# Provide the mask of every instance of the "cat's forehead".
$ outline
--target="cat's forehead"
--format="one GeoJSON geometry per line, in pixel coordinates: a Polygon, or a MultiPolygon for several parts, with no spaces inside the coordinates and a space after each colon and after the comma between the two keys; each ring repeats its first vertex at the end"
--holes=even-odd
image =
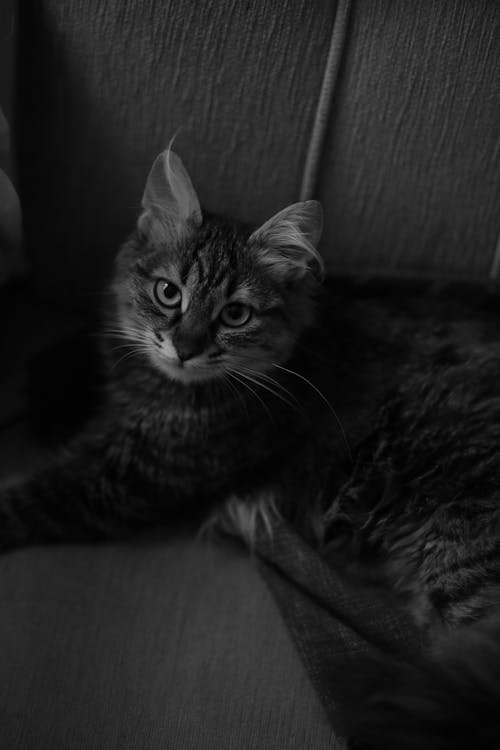
{"type": "Polygon", "coordinates": [[[206,299],[231,298],[237,291],[239,298],[251,299],[262,290],[263,278],[247,244],[247,238],[245,233],[230,225],[209,222],[198,231],[195,236],[183,242],[174,250],[158,249],[141,264],[149,277],[164,276],[181,287],[185,288],[192,294],[206,299]]]}
{"type": "Polygon", "coordinates": [[[249,254],[245,252],[246,246],[246,237],[233,226],[212,221],[203,226],[186,246],[180,258],[182,268],[181,275],[187,277],[195,269],[198,275],[200,283],[211,282],[211,286],[217,286],[226,277],[233,273],[241,273],[244,269],[245,259],[249,254]]]}

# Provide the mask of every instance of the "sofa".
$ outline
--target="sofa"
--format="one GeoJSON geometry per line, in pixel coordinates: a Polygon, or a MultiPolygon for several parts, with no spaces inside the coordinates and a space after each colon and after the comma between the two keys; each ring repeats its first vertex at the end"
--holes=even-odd
{"type": "MultiPolygon", "coordinates": [[[[147,169],[173,135],[205,209],[257,224],[296,199],[315,197],[324,203],[325,225],[321,248],[330,276],[338,280],[382,281],[392,288],[418,280],[492,285],[500,273],[500,106],[497,71],[500,60],[500,8],[494,0],[336,0],[251,0],[247,2],[179,0],[68,0],[19,1],[14,7],[15,53],[11,102],[4,104],[12,121],[15,182],[23,211],[24,247],[30,274],[0,290],[2,316],[0,469],[2,476],[22,474],[41,462],[77,424],[63,419],[71,404],[71,377],[61,370],[61,354],[95,323],[114,254],[135,223],[147,169]]],[[[133,749],[341,748],[344,743],[322,705],[304,650],[298,650],[255,558],[237,544],[201,541],[193,529],[160,530],[125,543],[23,549],[0,558],[0,748],[133,749]]]]}

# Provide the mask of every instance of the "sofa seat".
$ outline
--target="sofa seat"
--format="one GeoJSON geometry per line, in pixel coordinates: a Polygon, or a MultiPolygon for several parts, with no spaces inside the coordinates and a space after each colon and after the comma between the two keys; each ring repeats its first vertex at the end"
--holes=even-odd
{"type": "Polygon", "coordinates": [[[41,547],[21,550],[0,557],[0,596],[2,603],[0,630],[0,749],[68,750],[167,750],[267,749],[340,748],[274,602],[249,555],[238,547],[201,542],[184,533],[173,537],[164,534],[124,544],[41,547]]]}

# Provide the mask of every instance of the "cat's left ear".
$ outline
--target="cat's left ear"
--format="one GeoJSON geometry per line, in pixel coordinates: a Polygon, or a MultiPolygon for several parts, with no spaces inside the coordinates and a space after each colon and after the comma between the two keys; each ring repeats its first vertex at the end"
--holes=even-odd
{"type": "Polygon", "coordinates": [[[253,233],[247,242],[256,248],[261,262],[267,266],[280,278],[284,280],[298,280],[310,271],[320,280],[324,274],[324,263],[316,247],[321,236],[323,221],[323,214],[321,204],[313,199],[291,205],[276,214],[253,233]]]}
{"type": "Polygon", "coordinates": [[[152,238],[155,243],[160,244],[174,245],[191,231],[202,223],[202,215],[199,201],[188,174],[179,156],[168,148],[156,158],[148,177],[142,201],[143,211],[138,220],[138,228],[140,232],[152,238]]]}

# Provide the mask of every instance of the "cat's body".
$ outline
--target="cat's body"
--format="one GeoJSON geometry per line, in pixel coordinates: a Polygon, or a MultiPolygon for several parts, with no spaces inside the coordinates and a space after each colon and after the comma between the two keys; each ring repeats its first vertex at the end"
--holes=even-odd
{"type": "Polygon", "coordinates": [[[357,463],[348,481],[339,491],[327,516],[333,522],[328,532],[335,541],[335,518],[342,517],[343,531],[348,524],[352,536],[353,556],[359,564],[380,561],[392,588],[407,600],[415,620],[424,627],[453,627],[468,624],[500,610],[500,391],[496,383],[500,372],[500,345],[492,343],[463,351],[437,348],[427,360],[407,370],[401,384],[377,411],[374,429],[357,451],[357,463]]]}
{"type": "Polygon", "coordinates": [[[419,626],[426,646],[422,654],[404,660],[376,658],[352,674],[352,694],[347,723],[363,749],[390,750],[425,748],[429,750],[491,748],[500,741],[500,527],[500,343],[494,315],[486,316],[483,327],[468,320],[466,308],[452,324],[436,325],[431,315],[420,320],[420,335],[425,345],[414,338],[415,360],[401,369],[397,382],[371,416],[371,429],[356,449],[356,464],[348,480],[333,495],[333,503],[325,515],[331,558],[349,574],[393,593],[419,626]],[[433,327],[440,329],[438,337],[433,335],[433,327]]]}
{"type": "MultiPolygon", "coordinates": [[[[147,183],[138,230],[118,254],[108,329],[109,383],[101,412],[52,465],[35,476],[0,492],[0,549],[36,542],[112,538],[195,511],[207,519],[222,506],[220,522],[252,542],[258,522],[271,530],[273,513],[289,519],[310,541],[335,548],[336,558],[364,564],[399,595],[421,626],[431,632],[488,620],[499,613],[500,461],[498,450],[500,403],[494,384],[500,361],[498,349],[454,353],[449,362],[442,346],[420,351],[383,405],[364,390],[362,351],[356,365],[310,356],[307,346],[321,266],[315,246],[321,230],[320,208],[314,201],[289,206],[255,231],[211,217],[202,217],[196,195],[179,159],[169,151],[156,161],[147,183]],[[350,466],[342,427],[315,382],[344,389],[359,439],[354,468],[350,466]],[[365,419],[372,419],[372,435],[367,438],[358,427],[365,419]],[[339,381],[352,378],[348,388],[339,381]]],[[[368,710],[364,737],[378,748],[388,741],[368,710]]],[[[384,708],[398,702],[386,687],[380,693],[384,708]]],[[[400,711],[387,711],[387,721],[404,726],[400,711]]],[[[387,747],[406,747],[403,729],[387,747]]],[[[421,705],[407,701],[406,715],[418,716],[421,705]]],[[[373,336],[372,360],[384,351],[373,336]]],[[[395,376],[390,364],[380,376],[386,382],[395,376]]],[[[331,327],[329,338],[354,335],[331,327]]],[[[417,342],[403,345],[418,350],[417,342]]]]}
{"type": "Polygon", "coordinates": [[[301,402],[291,402],[293,385],[287,382],[287,404],[278,396],[261,391],[262,401],[244,387],[238,390],[224,382],[186,386],[167,379],[150,364],[141,353],[130,353],[126,360],[113,367],[102,412],[62,453],[59,460],[24,483],[3,491],[0,509],[0,543],[4,548],[13,544],[48,540],[90,539],[120,536],[142,525],[167,522],[187,514],[205,511],[205,515],[231,495],[247,501],[270,488],[292,507],[291,494],[301,497],[300,477],[311,472],[312,453],[317,440],[314,402],[308,416],[304,410],[303,388],[297,389],[301,402]],[[30,497],[30,517],[26,516],[27,501],[30,497]]]}

